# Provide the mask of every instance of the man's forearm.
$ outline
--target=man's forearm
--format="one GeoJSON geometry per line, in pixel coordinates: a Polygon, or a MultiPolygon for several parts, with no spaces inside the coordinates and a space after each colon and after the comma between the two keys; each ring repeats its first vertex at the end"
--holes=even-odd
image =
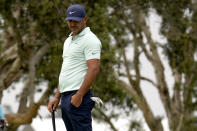
{"type": "Polygon", "coordinates": [[[93,68],[92,68],[88,69],[88,70],[86,74],[83,82],[80,88],[77,92],[77,94],[79,94],[83,96],[86,94],[95,80],[98,73],[99,73],[99,69],[95,68],[97,69],[93,68]]]}
{"type": "Polygon", "coordinates": [[[55,95],[52,100],[50,100],[48,104],[48,108],[49,112],[51,112],[55,110],[56,110],[57,107],[59,103],[61,96],[60,91],[59,93],[59,89],[57,89],[55,95]]]}
{"type": "Polygon", "coordinates": [[[54,97],[60,99],[61,95],[61,93],[59,91],[59,85],[57,89],[54,97]]]}

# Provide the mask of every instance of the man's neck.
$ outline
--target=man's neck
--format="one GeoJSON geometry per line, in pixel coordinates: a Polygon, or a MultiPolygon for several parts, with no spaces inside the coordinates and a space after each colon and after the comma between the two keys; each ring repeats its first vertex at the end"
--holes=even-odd
{"type": "Polygon", "coordinates": [[[72,41],[78,34],[80,34],[83,30],[84,29],[87,27],[85,26],[77,33],[73,33],[72,41]]]}

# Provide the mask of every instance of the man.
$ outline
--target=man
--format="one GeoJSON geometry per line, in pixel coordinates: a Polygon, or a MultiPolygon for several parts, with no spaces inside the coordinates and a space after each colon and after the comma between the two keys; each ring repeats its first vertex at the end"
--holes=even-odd
{"type": "Polygon", "coordinates": [[[4,115],[2,110],[1,103],[0,105],[0,131],[5,131],[6,125],[6,123],[4,115]]]}
{"type": "Polygon", "coordinates": [[[51,112],[56,109],[57,105],[58,105],[61,97],[61,105],[62,117],[66,127],[67,131],[92,131],[92,126],[91,111],[95,103],[91,99],[92,95],[91,86],[96,78],[99,71],[99,62],[101,50],[101,44],[100,40],[96,36],[96,35],[92,33],[89,27],[86,27],[87,15],[86,17],[85,9],[81,5],[75,4],[67,9],[66,13],[67,15],[66,19],[68,26],[71,31],[71,33],[64,43],[63,54],[63,61],[61,71],[59,77],[59,86],[53,99],[49,102],[48,106],[48,110],[51,112]]]}

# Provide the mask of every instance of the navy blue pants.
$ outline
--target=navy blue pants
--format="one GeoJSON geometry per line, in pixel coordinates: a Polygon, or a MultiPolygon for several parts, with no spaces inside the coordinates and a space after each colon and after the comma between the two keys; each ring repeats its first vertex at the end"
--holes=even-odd
{"type": "Polygon", "coordinates": [[[76,107],[71,104],[71,98],[77,91],[70,92],[66,93],[63,93],[61,99],[61,105],[62,117],[67,130],[68,131],[92,131],[92,124],[91,111],[94,106],[95,103],[89,98],[93,96],[91,89],[84,95],[81,105],[78,107],[76,107]]]}

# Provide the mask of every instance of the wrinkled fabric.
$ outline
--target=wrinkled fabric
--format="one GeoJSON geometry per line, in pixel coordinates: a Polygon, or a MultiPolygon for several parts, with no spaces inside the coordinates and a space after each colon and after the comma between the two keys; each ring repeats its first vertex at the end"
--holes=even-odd
{"type": "Polygon", "coordinates": [[[92,124],[91,111],[95,104],[95,102],[91,100],[91,98],[93,95],[91,90],[84,95],[81,105],[78,107],[73,106],[71,103],[71,98],[76,92],[76,91],[69,94],[63,95],[61,99],[61,103],[62,117],[67,130],[68,131],[92,131],[92,124]]]}

